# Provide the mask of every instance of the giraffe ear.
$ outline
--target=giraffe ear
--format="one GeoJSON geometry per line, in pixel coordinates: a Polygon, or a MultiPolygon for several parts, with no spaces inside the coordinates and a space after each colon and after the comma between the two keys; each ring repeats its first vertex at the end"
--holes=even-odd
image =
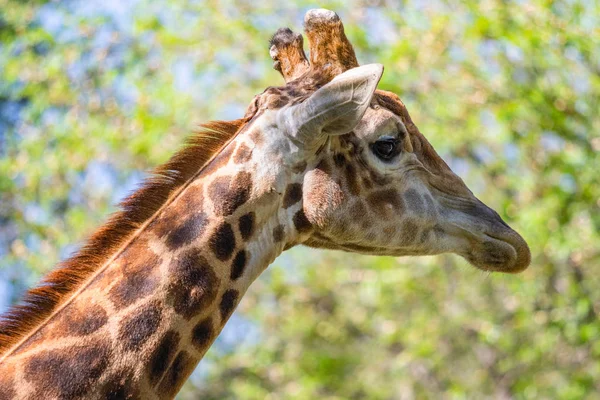
{"type": "Polygon", "coordinates": [[[339,135],[351,132],[361,119],[369,105],[383,72],[383,66],[379,64],[369,64],[348,70],[337,76],[330,82],[316,91],[302,103],[281,110],[280,117],[288,132],[306,144],[315,143],[323,139],[325,135],[339,135]]]}

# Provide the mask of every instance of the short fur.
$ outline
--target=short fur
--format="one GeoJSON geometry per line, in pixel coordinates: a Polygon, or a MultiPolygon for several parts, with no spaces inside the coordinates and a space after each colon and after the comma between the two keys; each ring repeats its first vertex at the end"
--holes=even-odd
{"type": "Polygon", "coordinates": [[[20,304],[14,306],[0,318],[0,356],[21,340],[27,333],[41,324],[75,291],[81,287],[115,252],[129,241],[134,232],[160,210],[174,193],[196,175],[237,133],[251,117],[230,121],[215,121],[201,125],[198,131],[188,139],[187,145],[166,163],[156,169],[153,175],[146,179],[141,188],[124,200],[120,206],[121,210],[114,214],[102,227],[97,230],[77,253],[62,263],[45,277],[38,287],[29,290],[20,304]]]}

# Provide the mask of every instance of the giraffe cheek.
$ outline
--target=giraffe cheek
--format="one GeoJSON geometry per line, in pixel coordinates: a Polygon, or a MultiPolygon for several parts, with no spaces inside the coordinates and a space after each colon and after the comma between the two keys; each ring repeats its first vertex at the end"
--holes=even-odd
{"type": "Polygon", "coordinates": [[[321,229],[329,225],[333,217],[335,212],[342,204],[344,200],[344,195],[339,183],[334,180],[324,171],[320,169],[316,169],[308,172],[305,176],[304,183],[303,207],[307,218],[311,224],[321,229]]]}

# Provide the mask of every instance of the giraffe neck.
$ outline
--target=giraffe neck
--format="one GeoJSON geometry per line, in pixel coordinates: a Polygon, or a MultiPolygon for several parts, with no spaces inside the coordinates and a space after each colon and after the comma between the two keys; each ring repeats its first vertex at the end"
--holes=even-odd
{"type": "Polygon", "coordinates": [[[65,305],[0,362],[0,398],[75,398],[82,395],[91,398],[173,398],[219,333],[249,286],[285,247],[297,243],[307,227],[303,217],[300,184],[293,181],[300,176],[280,177],[281,159],[260,153],[251,135],[243,135],[233,141],[183,190],[150,221],[143,231],[138,232],[130,244],[65,305]]]}

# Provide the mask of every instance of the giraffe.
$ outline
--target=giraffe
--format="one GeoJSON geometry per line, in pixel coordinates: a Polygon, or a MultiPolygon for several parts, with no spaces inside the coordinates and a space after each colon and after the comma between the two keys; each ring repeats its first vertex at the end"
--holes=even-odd
{"type": "Polygon", "coordinates": [[[412,121],[402,101],[395,94],[376,89],[384,70],[380,64],[359,65],[340,18],[332,10],[309,10],[305,17],[305,33],[309,41],[310,61],[303,51],[303,36],[283,27],[271,39],[270,54],[286,85],[269,88],[254,98],[242,120],[204,124],[185,149],[179,152],[123,204],[123,209],[94,234],[80,251],[48,275],[40,286],[29,292],[22,303],[5,314],[0,323],[0,399],[173,399],[221,330],[250,285],[283,250],[299,245],[376,255],[426,255],[450,252],[460,255],[481,270],[513,273],[522,271],[530,264],[530,252],[525,240],[476,197],[438,155],[412,121]]]}

